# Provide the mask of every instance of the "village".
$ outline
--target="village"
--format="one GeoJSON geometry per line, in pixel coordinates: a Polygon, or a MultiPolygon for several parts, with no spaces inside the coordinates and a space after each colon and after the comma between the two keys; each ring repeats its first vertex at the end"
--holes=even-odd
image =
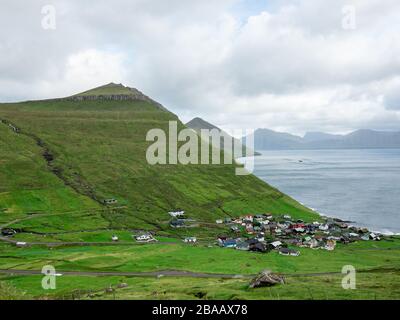
{"type": "MultiPolygon", "coordinates": [[[[300,251],[292,248],[297,247],[325,250],[330,251],[335,250],[337,243],[346,244],[357,241],[381,241],[382,235],[371,232],[365,228],[359,228],[351,225],[339,219],[333,218],[322,217],[321,222],[315,221],[311,223],[306,223],[302,220],[294,219],[288,214],[279,215],[265,214],[257,214],[255,215],[247,215],[237,218],[225,217],[227,218],[215,220],[216,225],[225,225],[228,232],[223,235],[219,235],[216,242],[220,247],[246,251],[250,251],[264,253],[274,250],[282,255],[289,256],[300,256],[300,251]]],[[[175,228],[185,228],[185,211],[168,212],[173,218],[170,225],[175,228]]],[[[186,237],[183,242],[190,243],[196,243],[196,237],[186,237]]]]}
{"type": "MultiPolygon", "coordinates": [[[[244,251],[263,253],[274,251],[286,256],[299,256],[301,252],[295,248],[307,248],[331,251],[335,250],[338,243],[345,245],[357,241],[380,241],[383,236],[377,233],[371,232],[367,229],[353,226],[346,222],[336,218],[321,217],[320,221],[308,222],[298,219],[293,219],[290,214],[273,215],[269,213],[263,214],[247,215],[236,218],[229,217],[218,219],[213,223],[207,223],[219,227],[221,233],[213,240],[198,239],[195,235],[186,236],[190,231],[181,239],[184,243],[193,245],[205,242],[210,246],[216,246],[244,251]]],[[[168,211],[170,217],[169,226],[173,228],[189,230],[200,225],[196,220],[189,219],[184,210],[168,211]]],[[[144,244],[159,242],[154,233],[141,230],[132,233],[132,238],[135,242],[144,244]]],[[[11,228],[1,228],[0,233],[2,237],[11,238],[18,232],[11,228]]],[[[14,241],[17,247],[26,247],[28,243],[21,241],[14,241]]],[[[108,199],[103,202],[112,206],[118,202],[114,199],[108,199]]],[[[111,237],[111,241],[117,243],[121,239],[114,233],[111,237]]],[[[175,243],[174,238],[170,241],[164,241],[163,244],[175,243]]]]}

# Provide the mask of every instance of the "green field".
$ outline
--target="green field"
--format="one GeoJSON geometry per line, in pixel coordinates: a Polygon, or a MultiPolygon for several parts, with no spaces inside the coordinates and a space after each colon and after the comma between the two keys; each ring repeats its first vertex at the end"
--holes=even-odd
{"type": "MultiPolygon", "coordinates": [[[[39,270],[46,264],[54,265],[59,271],[119,271],[134,272],[176,270],[196,272],[252,275],[264,269],[291,274],[323,272],[340,272],[343,265],[352,264],[360,271],[360,289],[350,293],[340,287],[340,276],[332,275],[317,277],[289,277],[286,285],[267,289],[248,290],[248,279],[227,280],[192,278],[188,281],[182,278],[99,277],[65,276],[59,278],[60,287],[53,292],[44,291],[40,285],[40,276],[0,276],[0,298],[39,298],[46,296],[53,298],[70,297],[81,289],[80,298],[178,299],[182,298],[235,299],[295,299],[400,298],[400,293],[398,239],[339,246],[334,252],[301,249],[301,257],[283,257],[274,252],[267,254],[258,254],[218,248],[214,245],[216,235],[229,232],[226,227],[213,224],[219,218],[261,213],[286,214],[308,221],[320,219],[317,214],[252,175],[235,176],[235,165],[149,165],[145,157],[146,149],[151,143],[145,140],[147,131],[154,128],[168,129],[168,121],[179,119],[150,100],[123,100],[53,100],[0,104],[0,136],[0,228],[9,227],[19,231],[14,240],[44,244],[20,248],[5,242],[0,242],[0,269],[39,270]],[[167,212],[181,207],[194,222],[194,226],[186,229],[172,229],[167,212]],[[141,230],[152,231],[160,242],[156,244],[138,245],[131,236],[141,230]],[[121,280],[130,285],[110,296],[104,293],[105,286],[116,285],[121,280]],[[184,236],[197,236],[201,242],[195,246],[182,244],[184,236]],[[116,245],[92,245],[101,242],[110,242],[113,234],[118,235],[121,243],[116,245]],[[117,198],[118,204],[108,207],[102,205],[102,199],[117,198]],[[45,245],[50,242],[63,243],[61,247],[49,248],[45,245]],[[19,134],[10,129],[8,122],[21,129],[19,134]],[[92,244],[68,246],[68,242],[86,242],[92,244]],[[51,160],[45,158],[44,154],[51,154],[51,160]],[[95,297],[87,297],[91,290],[95,297]]],[[[86,92],[80,96],[131,94],[125,87],[109,86],[86,92]]]]}

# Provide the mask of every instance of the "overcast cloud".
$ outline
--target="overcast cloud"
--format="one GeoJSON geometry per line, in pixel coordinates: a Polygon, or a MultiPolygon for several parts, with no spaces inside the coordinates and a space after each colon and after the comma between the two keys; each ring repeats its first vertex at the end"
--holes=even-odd
{"type": "Polygon", "coordinates": [[[11,101],[66,96],[106,83],[115,82],[135,87],[157,100],[186,121],[197,115],[225,129],[261,127],[301,134],[307,131],[323,131],[341,133],[361,128],[384,130],[400,130],[400,0],[270,0],[189,0],[120,0],[108,1],[46,0],[2,0],[0,14],[0,101],[11,101]],[[51,4],[56,8],[56,30],[42,29],[42,6],[51,4]],[[356,29],[343,28],[344,11],[349,5],[356,9],[356,29]]]}

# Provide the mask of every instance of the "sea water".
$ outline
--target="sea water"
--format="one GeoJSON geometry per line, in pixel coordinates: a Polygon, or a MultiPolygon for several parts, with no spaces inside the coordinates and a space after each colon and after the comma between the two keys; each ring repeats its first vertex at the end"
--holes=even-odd
{"type": "Polygon", "coordinates": [[[259,151],[263,155],[255,157],[255,175],[292,197],[306,206],[315,210],[320,214],[354,222],[354,225],[366,227],[374,231],[386,233],[400,233],[400,149],[365,149],[363,150],[293,150],[259,151]]]}

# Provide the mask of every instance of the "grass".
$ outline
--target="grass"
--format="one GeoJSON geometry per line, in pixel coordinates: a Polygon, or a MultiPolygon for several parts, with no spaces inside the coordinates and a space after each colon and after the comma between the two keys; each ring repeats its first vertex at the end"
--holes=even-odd
{"type": "Polygon", "coordinates": [[[165,278],[111,277],[65,276],[56,278],[56,290],[44,290],[41,286],[42,276],[16,276],[0,277],[0,282],[15,294],[20,287],[18,298],[77,299],[89,300],[94,299],[109,300],[116,299],[133,300],[144,299],[159,300],[157,299],[175,300],[179,299],[192,300],[204,299],[211,300],[291,300],[295,299],[312,300],[360,299],[367,300],[398,299],[400,295],[399,282],[400,284],[400,271],[392,271],[389,276],[393,280],[388,283],[385,275],[377,273],[361,273],[357,275],[357,281],[356,290],[344,290],[341,285],[342,276],[338,275],[314,277],[286,277],[286,284],[269,288],[248,289],[249,280],[241,279],[233,279],[165,278]],[[106,293],[105,289],[111,287],[115,289],[114,293],[106,293]],[[128,284],[126,288],[117,288],[120,283],[128,284]],[[25,295],[28,290],[32,295],[25,295]]]}
{"type": "MultiPolygon", "coordinates": [[[[127,206],[123,212],[103,215],[114,228],[139,228],[169,231],[167,211],[177,208],[185,208],[190,218],[209,222],[227,215],[236,216],[251,212],[256,213],[268,212],[277,213],[287,212],[310,220],[317,218],[316,214],[254,176],[235,176],[235,165],[148,165],[145,156],[146,150],[150,143],[145,140],[147,131],[153,128],[161,128],[167,131],[169,120],[178,120],[176,116],[159,108],[149,102],[139,101],[90,101],[80,102],[49,100],[10,104],[0,104],[0,118],[9,120],[22,129],[22,134],[15,134],[6,125],[1,125],[3,145],[9,147],[0,156],[0,161],[7,164],[0,167],[0,175],[6,183],[0,196],[0,207],[16,214],[23,214],[30,211],[47,212],[94,208],[100,206],[87,197],[89,188],[97,199],[117,198],[120,206],[127,206]],[[42,150],[29,135],[33,135],[44,141],[55,157],[52,165],[58,169],[68,186],[50,172],[41,154],[42,150]],[[19,150],[27,155],[16,163],[15,158],[19,158],[19,150]]],[[[12,218],[1,216],[2,221],[12,218]]]]}
{"type": "MultiPolygon", "coordinates": [[[[24,232],[17,234],[16,239],[32,242],[109,242],[112,234],[117,234],[121,241],[133,243],[131,233],[140,230],[150,230],[156,233],[160,243],[150,245],[80,246],[66,246],[54,248],[35,246],[22,249],[0,242],[0,269],[27,269],[40,270],[44,265],[52,264],[60,271],[150,271],[171,269],[196,272],[253,274],[265,269],[286,273],[339,272],[344,264],[352,264],[359,270],[373,269],[374,273],[360,273],[360,291],[348,292],[338,287],[338,278],[330,277],[288,279],[287,285],[269,289],[248,290],[246,280],[186,279],[179,278],[151,279],[115,277],[61,277],[56,292],[43,292],[38,276],[5,276],[1,277],[0,298],[61,298],[78,290],[95,291],[95,298],[106,299],[111,297],[104,294],[104,287],[123,281],[129,283],[129,288],[118,290],[116,298],[137,299],[192,299],[196,298],[219,299],[264,299],[311,298],[321,299],[328,298],[361,298],[388,297],[399,298],[399,276],[400,256],[394,247],[399,247],[399,239],[377,243],[361,242],[344,247],[340,245],[335,252],[301,249],[301,257],[284,257],[275,253],[257,254],[201,245],[192,246],[183,244],[181,239],[186,236],[195,236],[210,244],[218,233],[226,233],[226,227],[212,224],[217,218],[262,213],[286,214],[308,221],[319,219],[317,214],[254,176],[235,176],[235,165],[149,165],[144,155],[150,143],[145,140],[147,131],[154,128],[168,129],[168,121],[178,120],[176,116],[161,109],[150,101],[84,101],[49,100],[0,104],[0,119],[6,119],[22,129],[17,135],[5,123],[0,123],[0,226],[8,226],[24,232]],[[168,210],[183,208],[190,218],[197,220],[198,226],[186,229],[174,229],[169,226],[168,210]],[[118,208],[106,208],[99,202],[109,198],[118,199],[118,208]],[[54,157],[50,166],[42,156],[46,146],[54,157]],[[38,145],[38,138],[45,143],[45,147],[38,145]],[[176,244],[164,244],[172,239],[176,244]]],[[[95,92],[91,91],[83,94],[127,94],[110,86],[95,92]]],[[[185,127],[179,121],[179,128],[185,127]]]]}
{"type": "Polygon", "coordinates": [[[374,247],[361,244],[356,244],[340,247],[335,252],[329,252],[324,250],[300,249],[301,253],[300,257],[286,257],[273,252],[266,254],[259,254],[215,247],[210,248],[202,245],[192,246],[179,242],[174,245],[155,244],[135,246],[70,247],[53,248],[35,247],[28,249],[20,249],[4,245],[0,254],[2,265],[7,265],[7,268],[28,269],[35,269],[40,270],[44,264],[53,264],[58,270],[73,271],[93,270],[135,272],[148,271],[177,270],[207,273],[247,274],[255,274],[264,269],[269,269],[275,272],[286,273],[304,273],[341,272],[343,265],[352,265],[359,270],[365,270],[377,268],[399,268],[400,264],[399,246],[400,240],[395,240],[389,244],[385,241],[374,243],[374,247]],[[391,250],[387,248],[398,248],[391,250]]]}

